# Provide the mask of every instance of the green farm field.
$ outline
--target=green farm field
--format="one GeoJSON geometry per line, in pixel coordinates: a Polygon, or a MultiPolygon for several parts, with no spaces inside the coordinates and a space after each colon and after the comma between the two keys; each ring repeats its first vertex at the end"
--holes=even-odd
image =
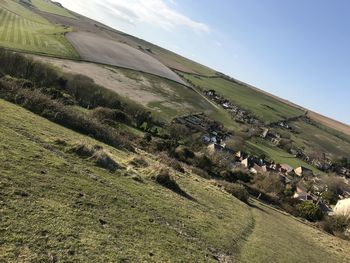
{"type": "Polygon", "coordinates": [[[116,149],[50,122],[10,103],[0,100],[0,170],[0,201],[1,209],[0,262],[7,262],[149,262],[217,262],[218,257],[231,262],[350,262],[350,253],[348,243],[318,230],[310,225],[252,199],[250,205],[246,205],[216,186],[209,180],[200,177],[188,171],[184,174],[171,171],[178,184],[193,199],[188,199],[157,184],[152,178],[165,165],[157,162],[157,156],[139,151],[135,153],[116,149]],[[96,166],[92,160],[80,158],[68,150],[77,143],[102,146],[109,153],[111,157],[126,169],[112,173],[96,166]],[[151,166],[143,168],[137,168],[130,164],[130,160],[141,154],[151,166]]]}
{"type": "Polygon", "coordinates": [[[324,174],[316,168],[301,160],[281,149],[259,138],[260,139],[253,139],[249,141],[247,141],[247,147],[248,151],[257,154],[263,154],[267,156],[277,163],[282,164],[287,164],[295,168],[302,166],[306,168],[310,169],[316,174],[324,174]]]}
{"type": "Polygon", "coordinates": [[[72,14],[65,9],[54,4],[49,1],[43,0],[31,0],[32,5],[39,9],[41,11],[47,12],[53,14],[67,17],[72,18],[76,18],[72,14]]]}
{"type": "Polygon", "coordinates": [[[33,53],[47,54],[48,55],[63,57],[78,58],[78,56],[71,44],[66,40],[64,34],[71,30],[60,26],[56,26],[50,23],[46,20],[13,1],[5,0],[0,2],[0,47],[33,53]]]}
{"type": "Polygon", "coordinates": [[[246,86],[221,78],[214,78],[202,77],[190,74],[180,72],[186,80],[188,80],[202,90],[207,90],[212,89],[216,91],[239,106],[255,114],[259,118],[267,123],[277,121],[288,118],[302,115],[304,112],[301,110],[288,105],[277,100],[267,95],[246,86]]]}
{"type": "Polygon", "coordinates": [[[345,157],[349,156],[350,150],[350,136],[343,134],[329,128],[327,128],[320,124],[314,125],[307,123],[303,121],[295,121],[290,124],[298,133],[291,133],[291,139],[300,147],[305,148],[305,150],[308,154],[317,153],[329,153],[333,156],[330,157],[336,158],[345,157]]]}

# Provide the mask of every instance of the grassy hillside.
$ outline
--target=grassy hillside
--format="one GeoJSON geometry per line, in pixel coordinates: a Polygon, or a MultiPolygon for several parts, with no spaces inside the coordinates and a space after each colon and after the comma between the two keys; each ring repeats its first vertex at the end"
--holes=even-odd
{"type": "Polygon", "coordinates": [[[13,1],[8,0],[0,1],[0,47],[24,51],[51,55],[65,57],[79,57],[69,42],[65,39],[64,34],[70,30],[62,27],[53,25],[46,20],[13,1]]]}
{"type": "Polygon", "coordinates": [[[350,152],[350,137],[344,134],[335,133],[325,126],[323,130],[321,125],[317,126],[307,123],[303,121],[296,121],[291,123],[291,126],[298,132],[295,134],[291,133],[293,141],[300,147],[304,147],[307,153],[310,154],[314,152],[318,152],[323,153],[323,152],[332,154],[332,157],[338,158],[342,156],[347,157],[350,152]]]}
{"type": "Polygon", "coordinates": [[[348,262],[350,253],[347,243],[325,234],[259,203],[255,202],[253,207],[245,205],[204,179],[190,173],[174,175],[179,185],[193,199],[188,199],[158,185],[151,179],[152,175],[156,175],[163,165],[157,162],[155,156],[140,152],[151,166],[144,168],[136,168],[129,163],[137,154],[114,149],[91,139],[61,127],[9,103],[0,100],[0,149],[0,166],[1,170],[0,191],[2,220],[0,222],[0,260],[7,262],[49,261],[98,262],[142,262],[217,262],[216,258],[224,262],[240,261],[245,262],[297,262],[348,262]],[[112,173],[96,166],[92,160],[81,158],[68,150],[78,142],[82,142],[86,145],[100,145],[125,169],[112,173]],[[177,208],[173,209],[175,203],[177,208]]]}
{"type": "Polygon", "coordinates": [[[52,3],[51,1],[47,0],[32,0],[31,2],[33,6],[34,6],[40,10],[46,12],[62,16],[65,16],[71,18],[75,18],[72,14],[65,9],[58,6],[52,3]]]}
{"type": "Polygon", "coordinates": [[[322,174],[322,172],[317,169],[309,164],[301,160],[281,149],[261,139],[253,139],[247,142],[247,144],[248,151],[249,151],[255,154],[263,154],[267,156],[277,163],[283,164],[287,164],[295,168],[302,166],[311,169],[316,174],[322,174]]]}
{"type": "Polygon", "coordinates": [[[269,96],[245,86],[227,80],[222,78],[211,78],[196,76],[191,74],[181,73],[184,77],[202,90],[207,90],[212,89],[216,91],[239,106],[254,113],[259,118],[266,122],[274,122],[279,120],[301,115],[304,113],[301,110],[288,105],[277,100],[269,96]]]}

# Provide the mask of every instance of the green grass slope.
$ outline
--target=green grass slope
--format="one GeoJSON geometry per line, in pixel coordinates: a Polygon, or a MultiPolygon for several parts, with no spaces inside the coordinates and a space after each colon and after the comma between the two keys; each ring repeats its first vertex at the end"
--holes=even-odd
{"type": "Polygon", "coordinates": [[[77,58],[78,56],[71,44],[65,39],[64,34],[70,30],[62,27],[53,25],[46,20],[13,1],[5,0],[0,1],[0,47],[29,52],[34,53],[46,54],[55,56],[77,58]]]}
{"type": "Polygon", "coordinates": [[[259,138],[255,138],[247,142],[247,145],[248,151],[254,154],[258,155],[263,154],[267,156],[277,163],[282,164],[287,164],[295,168],[302,166],[312,170],[315,174],[324,174],[321,171],[309,164],[304,161],[301,160],[281,149],[259,138]]]}
{"type": "Polygon", "coordinates": [[[151,178],[162,166],[155,156],[144,153],[133,153],[116,150],[91,139],[52,123],[10,103],[0,100],[0,209],[1,213],[0,228],[0,262],[7,262],[217,262],[217,258],[224,262],[350,262],[350,253],[348,243],[325,234],[288,216],[256,202],[250,207],[240,202],[206,180],[189,173],[183,174],[173,173],[179,185],[193,200],[187,199],[155,183],[151,178]],[[111,157],[127,169],[113,173],[97,167],[90,159],[82,159],[67,150],[77,142],[93,145],[98,144],[110,153],[111,157]],[[134,168],[128,162],[138,154],[142,154],[151,166],[144,168],[134,168]],[[142,181],[134,180],[137,175],[142,181]]]}
{"type": "Polygon", "coordinates": [[[291,125],[298,133],[291,133],[292,139],[299,147],[303,147],[308,154],[319,153],[330,153],[334,159],[343,156],[345,157],[350,155],[350,136],[334,131],[328,128],[324,127],[320,124],[317,126],[307,123],[303,121],[296,121],[291,123],[291,125]]]}
{"type": "Polygon", "coordinates": [[[65,9],[59,6],[52,3],[51,1],[47,0],[31,0],[32,5],[39,9],[39,10],[57,15],[63,16],[71,18],[75,18],[72,14],[65,9]]]}
{"type": "Polygon", "coordinates": [[[303,111],[281,102],[267,95],[246,86],[221,78],[211,78],[196,76],[191,74],[181,73],[184,77],[202,90],[206,90],[213,89],[226,98],[241,107],[254,113],[257,117],[266,122],[275,122],[279,120],[302,115],[303,111]]]}

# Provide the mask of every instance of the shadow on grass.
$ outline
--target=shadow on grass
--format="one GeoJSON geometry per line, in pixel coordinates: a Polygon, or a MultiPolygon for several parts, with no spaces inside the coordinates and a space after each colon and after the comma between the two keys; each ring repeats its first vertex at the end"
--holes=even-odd
{"type": "Polygon", "coordinates": [[[161,172],[155,179],[157,183],[161,185],[187,199],[191,201],[197,202],[197,200],[183,190],[181,188],[177,183],[169,174],[165,172],[161,172]]]}
{"type": "Polygon", "coordinates": [[[256,209],[264,213],[269,214],[267,211],[260,207],[255,205],[256,204],[250,203],[249,202],[247,203],[249,207],[256,209]]]}

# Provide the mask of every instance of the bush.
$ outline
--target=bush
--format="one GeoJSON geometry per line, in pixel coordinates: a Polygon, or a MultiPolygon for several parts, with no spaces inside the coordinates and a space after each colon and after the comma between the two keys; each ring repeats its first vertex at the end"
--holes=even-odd
{"type": "Polygon", "coordinates": [[[168,170],[164,169],[156,176],[156,178],[155,179],[157,183],[180,195],[185,197],[189,199],[193,199],[188,194],[183,191],[172,176],[170,175],[168,170]]]}
{"type": "Polygon", "coordinates": [[[33,112],[54,122],[81,133],[92,137],[105,143],[118,148],[125,148],[129,150],[133,150],[133,148],[129,142],[114,129],[101,123],[97,120],[92,118],[81,112],[70,107],[66,106],[59,102],[51,100],[48,96],[40,92],[39,90],[23,89],[19,87],[14,83],[10,83],[5,81],[0,81],[0,98],[13,102],[33,112]]]}
{"type": "Polygon", "coordinates": [[[176,148],[174,152],[174,157],[179,160],[183,162],[190,163],[192,162],[192,160],[195,156],[195,155],[191,150],[184,146],[180,146],[176,148]]]}
{"type": "Polygon", "coordinates": [[[322,226],[325,231],[331,234],[337,235],[338,234],[344,234],[347,229],[350,228],[350,218],[346,216],[341,216],[337,215],[337,216],[328,217],[322,222],[322,226]]]}
{"type": "Polygon", "coordinates": [[[139,168],[148,167],[149,165],[147,161],[141,156],[138,156],[132,159],[129,163],[135,167],[139,168]]]}
{"type": "Polygon", "coordinates": [[[185,171],[180,162],[174,159],[169,157],[169,156],[164,153],[161,153],[159,156],[160,162],[172,168],[176,171],[181,172],[179,173],[184,173],[185,171]]]}
{"type": "Polygon", "coordinates": [[[102,151],[99,151],[95,153],[91,158],[95,161],[96,165],[102,168],[109,170],[109,171],[114,172],[119,169],[121,169],[121,166],[110,157],[107,153],[102,151]]]}
{"type": "Polygon", "coordinates": [[[245,187],[242,185],[234,183],[225,182],[221,182],[217,184],[219,185],[217,186],[223,187],[225,191],[229,193],[241,201],[245,203],[248,203],[249,198],[249,194],[245,187]]]}
{"type": "Polygon", "coordinates": [[[277,196],[283,195],[285,188],[285,186],[280,175],[272,173],[267,173],[263,174],[257,174],[254,178],[254,186],[259,189],[266,193],[269,193],[274,195],[277,196]]]}
{"type": "Polygon", "coordinates": [[[236,168],[232,170],[225,170],[220,173],[220,174],[226,181],[231,182],[242,181],[240,182],[249,183],[251,180],[251,176],[248,169],[244,168],[236,168]]]}
{"type": "Polygon", "coordinates": [[[210,178],[208,172],[207,172],[204,170],[196,167],[192,167],[191,169],[192,173],[193,173],[203,178],[209,179],[210,178]]]}
{"type": "Polygon", "coordinates": [[[92,116],[102,122],[108,122],[106,123],[112,122],[116,122],[128,124],[131,124],[131,120],[129,116],[127,114],[120,110],[107,108],[101,107],[96,107],[91,113],[92,116]]]}
{"type": "Polygon", "coordinates": [[[296,208],[300,217],[302,217],[308,220],[313,222],[321,220],[323,217],[323,213],[319,205],[315,204],[314,203],[309,201],[306,201],[302,203],[297,205],[296,208]]]}

